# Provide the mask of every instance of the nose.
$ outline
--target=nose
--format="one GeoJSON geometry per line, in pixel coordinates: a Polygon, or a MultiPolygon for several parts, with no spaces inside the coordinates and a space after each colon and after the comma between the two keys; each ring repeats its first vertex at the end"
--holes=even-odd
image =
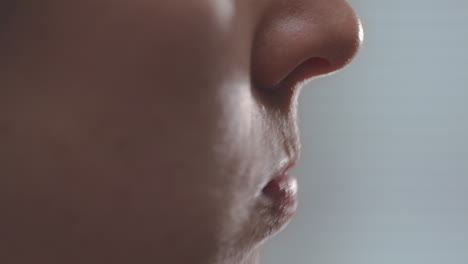
{"type": "Polygon", "coordinates": [[[311,77],[331,73],[340,69],[349,63],[358,51],[363,39],[362,27],[359,19],[347,0],[272,0],[259,23],[254,43],[252,57],[252,76],[254,85],[262,90],[273,91],[287,87],[292,87],[311,77]]]}

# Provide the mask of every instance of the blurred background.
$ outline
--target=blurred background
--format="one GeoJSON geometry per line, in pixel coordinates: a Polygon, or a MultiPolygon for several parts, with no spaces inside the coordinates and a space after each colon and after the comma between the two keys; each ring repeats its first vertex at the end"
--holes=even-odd
{"type": "Polygon", "coordinates": [[[295,171],[300,183],[300,206],[298,214],[287,228],[266,245],[262,263],[269,264],[423,264],[464,264],[468,263],[468,0],[350,0],[362,18],[365,31],[365,43],[356,60],[347,68],[333,76],[312,80],[303,91],[300,101],[300,122],[303,144],[303,156],[295,171]]]}

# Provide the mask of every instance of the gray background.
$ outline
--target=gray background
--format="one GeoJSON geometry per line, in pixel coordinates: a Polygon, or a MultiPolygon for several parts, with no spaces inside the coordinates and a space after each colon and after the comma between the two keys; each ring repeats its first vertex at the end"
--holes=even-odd
{"type": "Polygon", "coordinates": [[[468,0],[350,0],[362,18],[365,30],[365,43],[360,54],[351,66],[332,76],[312,80],[303,91],[300,101],[300,112],[303,146],[303,156],[295,172],[300,182],[300,206],[298,214],[285,231],[266,244],[262,263],[269,264],[355,264],[468,264],[468,0]]]}

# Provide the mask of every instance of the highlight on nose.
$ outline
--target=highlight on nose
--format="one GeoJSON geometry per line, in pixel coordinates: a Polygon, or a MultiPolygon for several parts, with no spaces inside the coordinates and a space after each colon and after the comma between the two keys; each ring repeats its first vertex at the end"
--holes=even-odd
{"type": "MultiPolygon", "coordinates": [[[[361,21],[358,18],[356,22],[357,30],[356,38],[353,44],[351,39],[349,46],[342,51],[341,54],[333,58],[333,54],[327,57],[312,57],[306,60],[289,73],[283,81],[286,81],[292,83],[298,83],[317,76],[330,74],[334,73],[348,65],[354,58],[358,52],[363,42],[364,38],[364,33],[361,21]]],[[[335,54],[340,54],[340,52],[336,52],[335,54]]]]}
{"type": "Polygon", "coordinates": [[[263,23],[256,39],[252,60],[252,77],[254,82],[258,87],[267,88],[273,88],[279,86],[292,86],[313,77],[332,73],[341,69],[350,63],[357,53],[362,43],[364,35],[362,25],[355,12],[345,0],[313,1],[298,1],[298,5],[303,5],[303,10],[298,13],[284,13],[280,10],[275,14],[269,17],[267,21],[263,23]]]}

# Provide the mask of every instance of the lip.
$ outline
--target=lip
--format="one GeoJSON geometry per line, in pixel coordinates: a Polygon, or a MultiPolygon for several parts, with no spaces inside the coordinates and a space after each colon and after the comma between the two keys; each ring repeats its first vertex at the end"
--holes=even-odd
{"type": "Polygon", "coordinates": [[[279,164],[278,168],[275,173],[273,173],[271,177],[266,180],[263,185],[264,189],[268,184],[276,179],[280,178],[284,178],[285,176],[290,177],[292,177],[289,172],[289,170],[293,168],[296,164],[298,159],[298,155],[293,155],[289,158],[285,158],[281,160],[277,163],[279,164]]]}
{"type": "Polygon", "coordinates": [[[273,207],[276,211],[275,213],[279,215],[284,214],[294,213],[297,206],[297,179],[288,173],[286,172],[279,175],[268,182],[266,186],[262,190],[262,194],[268,198],[272,203],[273,207]]]}
{"type": "Polygon", "coordinates": [[[275,157],[276,162],[271,165],[274,169],[272,173],[270,172],[266,179],[259,185],[255,197],[254,202],[251,230],[246,232],[254,236],[256,240],[261,241],[276,234],[286,227],[296,212],[298,205],[297,179],[288,171],[296,164],[299,157],[300,144],[298,140],[291,140],[287,148],[283,150],[282,154],[275,157]]]}
{"type": "Polygon", "coordinates": [[[295,165],[297,160],[295,157],[291,159],[284,159],[280,168],[276,174],[263,186],[261,193],[261,203],[264,210],[266,219],[270,222],[274,222],[275,228],[271,228],[271,231],[278,231],[285,227],[297,210],[298,202],[298,195],[297,191],[298,187],[296,178],[288,172],[295,165]]]}
{"type": "Polygon", "coordinates": [[[289,173],[289,170],[294,167],[297,161],[297,155],[293,155],[295,156],[290,159],[285,159],[280,162],[280,168],[276,174],[263,186],[262,191],[262,195],[268,198],[274,204],[278,205],[282,207],[295,207],[297,204],[297,182],[296,178],[289,173]]]}

